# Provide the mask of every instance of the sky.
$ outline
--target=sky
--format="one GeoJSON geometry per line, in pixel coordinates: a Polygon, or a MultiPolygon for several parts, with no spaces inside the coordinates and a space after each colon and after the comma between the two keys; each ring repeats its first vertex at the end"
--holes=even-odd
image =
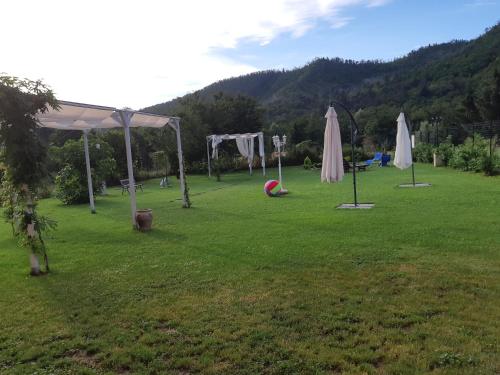
{"type": "Polygon", "coordinates": [[[500,0],[197,0],[1,0],[0,5],[0,73],[33,79],[41,79],[53,89],[58,99],[118,107],[141,108],[166,101],[201,88],[218,80],[267,69],[289,69],[301,66],[317,57],[339,57],[351,59],[393,59],[425,45],[459,39],[473,39],[500,20],[500,0]]]}

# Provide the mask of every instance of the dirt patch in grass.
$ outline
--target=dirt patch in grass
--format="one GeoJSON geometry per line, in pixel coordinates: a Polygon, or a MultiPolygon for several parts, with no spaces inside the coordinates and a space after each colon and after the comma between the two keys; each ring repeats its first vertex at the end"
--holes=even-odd
{"type": "Polygon", "coordinates": [[[80,350],[76,350],[69,355],[72,360],[78,364],[89,368],[96,369],[100,367],[99,363],[98,362],[95,357],[95,356],[89,354],[84,351],[80,350]]]}

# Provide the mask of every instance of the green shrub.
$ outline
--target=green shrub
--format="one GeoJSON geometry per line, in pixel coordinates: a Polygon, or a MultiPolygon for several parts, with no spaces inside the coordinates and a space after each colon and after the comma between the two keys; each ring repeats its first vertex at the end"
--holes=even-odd
{"type": "MultiPolygon", "coordinates": [[[[355,157],[358,162],[360,161],[364,161],[372,158],[374,156],[367,153],[366,153],[362,147],[355,146],[354,150],[355,154],[355,157]]],[[[342,151],[344,159],[348,161],[352,162],[352,148],[350,144],[344,144],[342,147],[342,151]]]]}
{"type": "Polygon", "coordinates": [[[304,160],[304,161],[303,165],[304,169],[308,170],[312,169],[313,165],[312,160],[307,156],[304,160]]]}
{"type": "Polygon", "coordinates": [[[488,163],[484,160],[489,157],[488,152],[489,144],[483,139],[476,136],[474,143],[470,137],[461,145],[455,147],[451,158],[449,164],[451,167],[465,171],[471,171],[478,172],[482,171],[485,166],[486,168],[488,163]]]}
{"type": "Polygon", "coordinates": [[[454,150],[454,146],[451,142],[451,138],[447,138],[447,140],[439,145],[434,151],[435,151],[436,155],[440,157],[443,162],[445,166],[448,166],[451,159],[453,155],[454,150]]]}
{"type": "Polygon", "coordinates": [[[69,165],[67,165],[61,169],[56,176],[55,181],[56,188],[55,193],[56,197],[61,200],[65,204],[69,204],[82,203],[88,201],[88,190],[86,185],[82,185],[82,179],[80,173],[75,169],[69,165]]]}
{"type": "Polygon", "coordinates": [[[432,163],[433,161],[433,146],[429,144],[425,143],[420,143],[418,144],[417,144],[413,151],[413,157],[414,161],[424,163],[432,163]]]}
{"type": "Polygon", "coordinates": [[[497,155],[493,154],[491,156],[487,156],[482,159],[482,164],[481,169],[484,173],[484,174],[488,176],[492,176],[497,174],[499,169],[500,169],[500,159],[497,155]]]}
{"type": "MultiPolygon", "coordinates": [[[[55,184],[56,197],[66,204],[82,203],[88,201],[88,188],[87,175],[84,152],[83,139],[77,140],[69,140],[61,147],[51,147],[53,167],[60,171],[56,174],[55,184]]],[[[114,178],[116,169],[116,162],[113,156],[113,150],[106,142],[94,136],[89,136],[89,150],[94,194],[100,190],[102,182],[114,178]]]]}

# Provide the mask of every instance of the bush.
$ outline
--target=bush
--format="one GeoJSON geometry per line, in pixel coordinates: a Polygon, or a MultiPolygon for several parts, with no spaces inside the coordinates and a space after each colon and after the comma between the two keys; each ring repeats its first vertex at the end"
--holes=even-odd
{"type": "MultiPolygon", "coordinates": [[[[369,154],[365,152],[363,148],[355,146],[354,151],[357,162],[362,161],[364,161],[373,158],[369,154]]],[[[346,161],[352,162],[352,149],[350,144],[344,144],[342,147],[342,151],[344,159],[348,160],[346,161]]]]}
{"type": "Polygon", "coordinates": [[[413,151],[413,157],[414,161],[424,163],[432,163],[433,161],[433,146],[429,144],[425,143],[420,143],[418,144],[417,144],[413,151]]]}
{"type": "MultiPolygon", "coordinates": [[[[84,152],[83,139],[77,140],[69,140],[61,147],[52,147],[51,149],[53,168],[60,169],[55,178],[56,191],[56,195],[63,203],[68,204],[82,203],[88,201],[88,188],[87,175],[84,152]]],[[[95,137],[89,137],[89,149],[91,164],[91,170],[94,194],[101,190],[101,182],[115,178],[116,162],[112,156],[113,152],[112,148],[105,142],[95,137]]]]}
{"type": "Polygon", "coordinates": [[[486,176],[492,176],[497,174],[497,170],[500,169],[500,160],[497,156],[493,154],[494,155],[484,157],[482,161],[482,170],[486,176]]]}
{"type": "Polygon", "coordinates": [[[450,160],[449,164],[451,167],[465,171],[481,172],[488,162],[485,163],[485,159],[488,158],[488,144],[482,139],[477,136],[474,143],[469,137],[465,142],[465,143],[454,148],[453,154],[450,160]]]}
{"type": "Polygon", "coordinates": [[[450,138],[448,138],[445,142],[440,144],[435,150],[436,155],[440,157],[443,162],[445,166],[448,166],[452,157],[453,157],[454,147],[452,143],[450,138]]]}
{"type": "Polygon", "coordinates": [[[313,165],[312,160],[307,156],[304,160],[304,161],[303,165],[304,169],[308,170],[312,169],[313,165]]]}
{"type": "MultiPolygon", "coordinates": [[[[303,164],[304,159],[307,157],[314,163],[321,161],[321,154],[322,150],[320,145],[310,140],[306,140],[296,145],[291,144],[287,144],[286,149],[286,157],[282,157],[282,162],[286,165],[299,165],[303,164]]],[[[277,163],[277,158],[275,158],[275,162],[270,163],[270,166],[277,163]]]]}
{"type": "Polygon", "coordinates": [[[65,204],[69,204],[82,203],[88,201],[88,191],[87,186],[82,186],[80,173],[75,169],[69,165],[67,165],[61,169],[56,176],[55,181],[56,186],[55,195],[59,199],[65,204]]]}

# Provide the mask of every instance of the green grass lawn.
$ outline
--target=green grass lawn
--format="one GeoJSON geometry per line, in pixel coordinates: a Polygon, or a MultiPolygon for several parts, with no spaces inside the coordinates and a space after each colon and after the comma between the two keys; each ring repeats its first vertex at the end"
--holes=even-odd
{"type": "Polygon", "coordinates": [[[367,211],[335,210],[338,204],[352,201],[352,180],[350,175],[340,184],[320,184],[319,172],[287,167],[284,171],[285,186],[292,192],[289,196],[271,199],[262,194],[264,179],[257,170],[252,178],[243,173],[224,176],[220,184],[203,176],[189,176],[193,208],[182,209],[178,187],[160,190],[157,180],[146,185],[144,193],[138,192],[138,207],[154,208],[154,232],[140,233],[131,230],[128,197],[111,188],[109,196],[97,198],[97,215],[91,215],[87,205],[63,207],[55,198],[41,201],[40,212],[59,221],[58,229],[47,238],[53,273],[39,278],[28,277],[28,254],[16,246],[7,224],[0,223],[0,374],[132,373],[221,374],[343,373],[348,374],[499,374],[500,366],[500,179],[417,165],[417,180],[434,184],[431,188],[399,189],[395,185],[410,181],[410,172],[381,167],[359,174],[359,200],[377,204],[375,209],[367,211]]]}

